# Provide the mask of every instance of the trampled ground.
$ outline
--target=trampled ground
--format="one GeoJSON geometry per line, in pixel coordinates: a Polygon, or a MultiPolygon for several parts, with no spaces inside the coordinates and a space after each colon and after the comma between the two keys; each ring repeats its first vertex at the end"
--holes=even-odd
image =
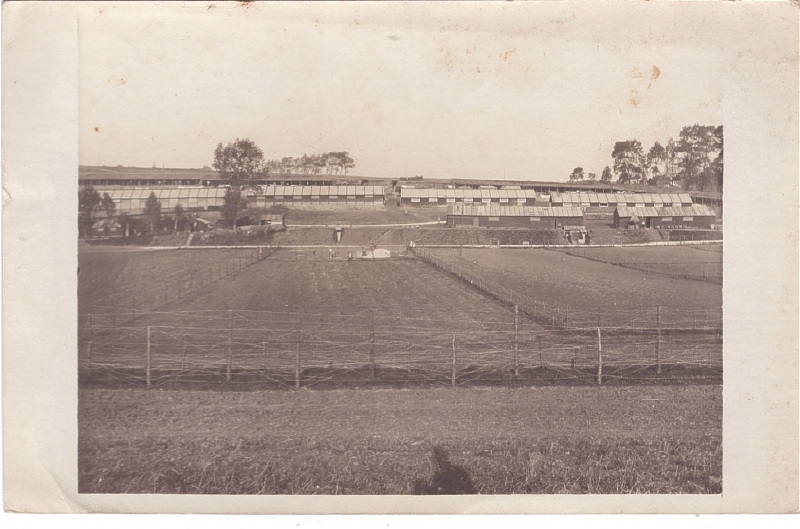
{"type": "Polygon", "coordinates": [[[721,388],[714,386],[666,387],[485,389],[355,390],[280,392],[210,392],[83,389],[80,394],[79,489],[81,493],[342,494],[480,493],[485,494],[544,493],[720,493],[722,489],[721,388]]]}

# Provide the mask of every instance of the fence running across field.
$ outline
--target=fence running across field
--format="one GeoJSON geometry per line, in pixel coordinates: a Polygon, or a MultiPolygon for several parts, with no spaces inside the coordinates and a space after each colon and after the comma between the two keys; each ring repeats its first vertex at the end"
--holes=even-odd
{"type": "Polygon", "coordinates": [[[630,331],[654,331],[669,329],[690,333],[722,334],[722,309],[718,309],[654,306],[625,309],[612,309],[605,307],[593,311],[533,299],[529,296],[513,291],[490,279],[467,268],[440,258],[431,249],[413,248],[414,254],[436,267],[468,283],[475,288],[511,306],[517,306],[519,310],[540,323],[554,328],[583,330],[599,328],[612,329],[617,332],[630,331]]]}
{"type": "Polygon", "coordinates": [[[311,387],[345,383],[423,383],[459,386],[479,383],[625,383],[696,380],[719,381],[722,373],[722,335],[702,330],[669,329],[567,328],[546,328],[513,309],[476,313],[470,323],[460,319],[436,320],[422,315],[379,314],[369,310],[353,314],[323,314],[229,310],[154,312],[120,325],[111,310],[91,315],[91,323],[80,326],[79,349],[80,376],[82,384],[105,383],[154,387],[172,384],[217,383],[226,388],[246,384],[268,387],[311,387]]]}
{"type": "MultiPolygon", "coordinates": [[[[131,288],[123,290],[117,302],[124,303],[124,307],[115,306],[111,307],[94,305],[82,307],[79,313],[80,325],[93,326],[93,314],[98,314],[114,326],[135,320],[221,280],[236,274],[240,271],[269,257],[274,249],[267,247],[242,249],[236,249],[232,252],[220,252],[207,262],[203,263],[199,261],[186,269],[159,274],[157,278],[147,280],[147,287],[131,288]]],[[[165,250],[184,252],[190,259],[192,251],[202,252],[206,250],[186,249],[165,250]]]]}

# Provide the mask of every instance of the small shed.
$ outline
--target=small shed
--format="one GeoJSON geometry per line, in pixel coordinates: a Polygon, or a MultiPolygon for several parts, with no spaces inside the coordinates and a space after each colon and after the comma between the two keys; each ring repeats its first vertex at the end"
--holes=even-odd
{"type": "Polygon", "coordinates": [[[212,222],[202,218],[197,217],[191,220],[190,228],[192,232],[204,232],[212,230],[213,226],[212,222]]]}
{"type": "Polygon", "coordinates": [[[280,214],[263,214],[254,218],[258,226],[266,226],[270,225],[277,226],[285,226],[285,220],[284,215],[280,214]]]}
{"type": "Polygon", "coordinates": [[[115,219],[110,218],[106,219],[101,219],[92,223],[92,235],[104,235],[106,236],[117,235],[122,235],[122,225],[115,219]]]}
{"type": "Polygon", "coordinates": [[[361,257],[369,259],[383,259],[391,257],[391,253],[388,249],[377,248],[376,249],[367,251],[362,251],[361,257]]]}

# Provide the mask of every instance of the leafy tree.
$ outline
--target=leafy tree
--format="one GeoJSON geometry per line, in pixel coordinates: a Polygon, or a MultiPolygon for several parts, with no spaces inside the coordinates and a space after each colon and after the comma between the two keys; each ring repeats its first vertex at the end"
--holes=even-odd
{"type": "Polygon", "coordinates": [[[144,214],[149,224],[151,233],[156,233],[158,222],[161,217],[161,212],[162,206],[160,202],[152,190],[145,203],[144,214]]]}
{"type": "Polygon", "coordinates": [[[637,140],[629,140],[616,143],[611,156],[614,158],[614,170],[618,177],[618,181],[623,184],[636,183],[641,183],[644,179],[644,156],[641,143],[637,140]]]}
{"type": "Polygon", "coordinates": [[[721,190],[723,187],[724,165],[723,154],[725,148],[721,148],[719,153],[712,163],[703,171],[701,184],[704,189],[716,189],[721,190]]]}
{"type": "Polygon", "coordinates": [[[647,154],[646,166],[651,178],[654,181],[657,176],[663,172],[662,168],[666,160],[666,149],[657,140],[647,154]]]}
{"type": "Polygon", "coordinates": [[[591,172],[587,174],[587,179],[591,181],[596,181],[597,177],[596,173],[591,172]]]}
{"type": "Polygon", "coordinates": [[[609,166],[606,166],[603,170],[601,176],[601,181],[606,182],[611,182],[612,178],[612,174],[611,170],[609,166]]]}
{"type": "Polygon", "coordinates": [[[350,157],[348,152],[345,151],[340,153],[340,158],[341,166],[343,169],[346,176],[348,170],[354,168],[355,164],[354,159],[350,157]]]}
{"type": "Polygon", "coordinates": [[[79,222],[83,227],[83,233],[88,236],[92,236],[92,228],[94,212],[98,209],[102,200],[100,195],[90,184],[79,190],[79,222]]]}
{"type": "Polygon", "coordinates": [[[687,186],[693,185],[703,187],[703,182],[701,177],[712,162],[712,154],[715,158],[721,151],[723,146],[723,126],[702,126],[697,124],[682,128],[676,150],[682,155],[678,165],[687,186]]]}
{"type": "Polygon", "coordinates": [[[114,216],[116,208],[116,204],[106,191],[103,195],[100,206],[105,213],[107,218],[110,218],[114,216]]]}
{"type": "Polygon", "coordinates": [[[678,175],[678,154],[674,139],[670,137],[665,150],[665,173],[670,181],[674,181],[678,175]]]}
{"type": "Polygon", "coordinates": [[[124,236],[132,235],[133,228],[135,227],[137,223],[132,217],[125,213],[121,213],[118,217],[118,221],[122,228],[124,236]]]}
{"type": "Polygon", "coordinates": [[[569,181],[575,181],[582,180],[584,179],[584,175],[583,168],[581,167],[576,167],[570,175],[569,179],[571,180],[569,181]]]}
{"type": "Polygon", "coordinates": [[[221,183],[235,187],[255,184],[263,171],[264,158],[262,150],[252,141],[247,138],[241,139],[237,138],[235,142],[229,143],[223,147],[222,142],[218,144],[214,152],[213,168],[219,173],[221,183]]]}
{"type": "Polygon", "coordinates": [[[247,207],[246,199],[242,195],[240,190],[231,186],[226,192],[224,199],[222,210],[222,219],[231,225],[234,230],[236,227],[236,222],[241,216],[241,214],[247,207]]]}
{"type": "Polygon", "coordinates": [[[175,224],[174,227],[174,231],[178,233],[179,226],[186,217],[185,211],[184,210],[180,203],[177,203],[173,211],[173,216],[175,224]]]}

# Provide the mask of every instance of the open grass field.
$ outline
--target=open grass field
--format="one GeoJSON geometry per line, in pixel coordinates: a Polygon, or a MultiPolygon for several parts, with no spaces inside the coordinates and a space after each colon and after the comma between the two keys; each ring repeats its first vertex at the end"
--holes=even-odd
{"type": "MultiPolygon", "coordinates": [[[[721,326],[722,288],[716,285],[625,268],[572,255],[563,251],[539,249],[498,249],[492,250],[470,249],[456,249],[437,249],[434,253],[439,258],[482,276],[518,294],[521,299],[568,307],[571,319],[576,326],[655,324],[657,306],[662,306],[662,320],[665,325],[676,322],[689,323],[693,321],[721,326]]],[[[695,251],[701,260],[710,260],[703,252],[677,247],[680,252],[695,251]]]]}
{"type": "MultiPolygon", "coordinates": [[[[151,383],[156,386],[227,383],[228,389],[243,385],[261,387],[327,386],[342,383],[369,385],[415,383],[433,385],[461,385],[493,383],[534,384],[594,384],[599,362],[595,332],[551,328],[522,311],[515,319],[511,306],[416,258],[374,260],[330,258],[327,252],[307,249],[300,251],[278,251],[242,270],[122,324],[122,315],[108,309],[92,315],[92,326],[81,328],[80,364],[89,371],[85,382],[145,384],[145,367],[151,366],[151,383]]],[[[721,343],[718,335],[630,335],[611,332],[604,335],[604,363],[605,383],[643,383],[717,379],[721,371],[721,343]]],[[[139,264],[149,271],[154,264],[144,255],[139,264]]],[[[583,259],[568,257],[591,266],[607,266],[583,259]]]]}
{"type": "Polygon", "coordinates": [[[570,255],[628,268],[677,278],[701,280],[721,285],[722,281],[722,264],[723,260],[722,245],[704,245],[700,246],[627,247],[603,248],[566,248],[562,251],[570,255]]]}
{"type": "MultiPolygon", "coordinates": [[[[549,327],[520,313],[515,324],[511,307],[427,263],[412,257],[370,261],[329,258],[327,249],[281,250],[121,325],[112,309],[94,313],[92,329],[82,328],[79,356],[83,383],[79,391],[79,488],[81,493],[354,494],[721,493],[721,433],[722,397],[720,385],[685,385],[672,377],[677,367],[705,363],[718,375],[721,368],[721,344],[681,342],[681,337],[663,338],[664,375],[653,374],[653,337],[604,337],[604,385],[596,385],[597,347],[593,337],[549,327]],[[145,357],[150,356],[152,387],[144,390],[145,357]],[[299,379],[300,391],[267,391],[262,388],[293,388],[299,379]],[[663,377],[667,385],[649,384],[656,377],[663,377]],[[378,389],[388,384],[402,389],[378,389]]],[[[462,257],[483,273],[493,270],[532,295],[576,296],[582,286],[592,301],[642,302],[652,276],[665,300],[676,289],[686,296],[683,307],[714,306],[695,299],[697,289],[718,287],[688,280],[695,290],[680,290],[673,279],[549,251],[522,250],[495,262],[501,250],[465,250],[462,257]],[[621,274],[642,274],[642,285],[630,286],[621,274]],[[557,280],[572,272],[572,283],[557,280]]],[[[80,297],[83,304],[101,299],[127,299],[125,293],[147,285],[118,276],[121,271],[139,278],[159,278],[191,266],[232,255],[230,250],[92,251],[81,255],[80,297]]]]}
{"type": "Polygon", "coordinates": [[[79,401],[79,492],[86,493],[299,494],[371,494],[474,493],[487,494],[558,493],[722,493],[722,452],[721,443],[722,391],[718,386],[665,387],[375,390],[220,392],[82,389],[79,401]]]}
{"type": "Polygon", "coordinates": [[[188,291],[219,277],[220,271],[224,276],[226,268],[230,273],[242,263],[242,259],[258,254],[252,250],[161,250],[134,248],[113,248],[81,246],[78,256],[79,271],[78,290],[78,301],[79,313],[112,313],[114,308],[124,311],[137,310],[150,310],[178,297],[178,283],[183,287],[183,293],[188,291]]]}

